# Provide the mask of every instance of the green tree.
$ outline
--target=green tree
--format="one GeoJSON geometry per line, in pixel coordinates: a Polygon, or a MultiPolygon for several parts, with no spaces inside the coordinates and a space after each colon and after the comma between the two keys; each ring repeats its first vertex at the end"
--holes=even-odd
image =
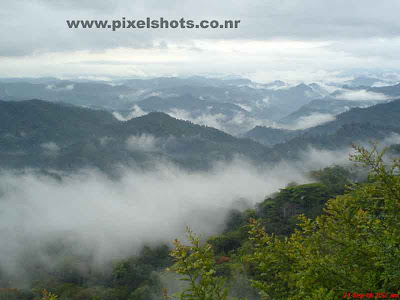
{"type": "MultiPolygon", "coordinates": [[[[244,267],[254,287],[258,289],[263,299],[315,300],[320,299],[337,299],[347,293],[376,293],[380,292],[399,293],[400,281],[400,220],[400,161],[394,158],[389,165],[383,158],[384,152],[378,152],[375,146],[371,152],[362,147],[356,147],[358,153],[350,158],[356,163],[360,163],[369,169],[369,178],[368,182],[351,186],[345,194],[329,200],[325,206],[323,214],[313,219],[300,215],[300,227],[287,238],[268,233],[264,228],[261,220],[251,219],[249,227],[249,240],[240,250],[244,267]]],[[[199,239],[188,229],[189,240],[192,246],[182,246],[179,241],[175,241],[175,249],[172,254],[176,261],[175,270],[189,282],[189,288],[180,294],[180,299],[227,299],[228,291],[224,288],[226,279],[215,274],[215,260],[211,244],[200,245],[199,239]]]]}
{"type": "Polygon", "coordinates": [[[246,256],[247,262],[252,263],[257,271],[252,283],[258,288],[265,299],[316,299],[322,295],[324,299],[333,299],[350,292],[364,293],[369,292],[397,292],[400,286],[400,229],[398,225],[400,220],[400,193],[399,160],[394,159],[389,167],[385,164],[383,158],[384,152],[378,153],[375,147],[371,152],[357,146],[358,155],[352,156],[352,160],[370,168],[369,182],[354,187],[344,195],[328,201],[323,214],[314,220],[301,216],[301,228],[288,238],[282,239],[266,233],[257,220],[251,223],[250,238],[254,251],[246,256]]]}
{"type": "Polygon", "coordinates": [[[190,245],[188,246],[182,245],[179,240],[174,240],[175,249],[170,253],[176,262],[172,268],[172,270],[183,276],[181,280],[188,281],[189,287],[174,297],[180,299],[196,299],[207,300],[211,299],[226,300],[229,290],[225,286],[226,279],[221,276],[216,276],[216,263],[213,250],[211,245],[207,243],[203,245],[200,244],[200,238],[193,233],[188,227],[187,230],[187,235],[190,245]]]}
{"type": "Polygon", "coordinates": [[[42,292],[42,300],[57,300],[58,296],[50,292],[48,292],[45,288],[42,292]]]}

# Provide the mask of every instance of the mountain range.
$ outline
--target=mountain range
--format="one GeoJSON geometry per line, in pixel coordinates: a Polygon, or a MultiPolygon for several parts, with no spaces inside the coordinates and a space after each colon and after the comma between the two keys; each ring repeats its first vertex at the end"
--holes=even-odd
{"type": "Polygon", "coordinates": [[[215,162],[232,160],[238,157],[261,164],[279,161],[285,159],[295,159],[310,146],[318,149],[333,150],[348,146],[353,143],[387,139],[394,133],[400,133],[400,100],[379,104],[366,108],[354,108],[337,116],[333,121],[305,130],[293,131],[260,127],[253,129],[242,138],[238,138],[212,127],[197,125],[189,121],[179,120],[161,112],[155,112],[126,121],[120,121],[107,111],[78,107],[67,104],[59,104],[38,100],[27,101],[0,101],[0,163],[2,168],[41,168],[67,170],[85,167],[95,167],[109,172],[116,166],[129,165],[139,167],[149,167],[160,161],[169,161],[189,169],[210,168],[215,162]]]}
{"type": "Polygon", "coordinates": [[[400,85],[384,86],[374,86],[374,84],[388,84],[382,80],[378,81],[373,77],[357,77],[352,81],[347,81],[344,86],[317,83],[290,85],[279,80],[268,83],[259,83],[243,78],[213,78],[198,76],[186,77],[188,78],[164,77],[148,79],[120,79],[111,81],[65,80],[54,78],[16,78],[0,79],[0,99],[11,101],[18,101],[30,99],[39,99],[56,103],[63,103],[109,111],[124,120],[143,115],[150,112],[164,112],[175,118],[187,120],[200,125],[207,125],[237,136],[241,136],[256,126],[291,129],[306,129],[332,120],[334,116],[355,107],[365,107],[388,101],[400,96],[400,85]]]}

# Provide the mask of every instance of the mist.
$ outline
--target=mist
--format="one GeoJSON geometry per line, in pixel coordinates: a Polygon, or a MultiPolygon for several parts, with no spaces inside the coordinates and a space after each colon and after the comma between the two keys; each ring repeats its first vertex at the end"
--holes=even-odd
{"type": "Polygon", "coordinates": [[[345,91],[336,96],[337,99],[353,101],[386,101],[391,99],[392,98],[382,93],[378,93],[364,90],[357,90],[355,91],[345,91]]]}
{"type": "MultiPolygon", "coordinates": [[[[158,163],[154,169],[145,171],[136,169],[122,169],[119,179],[113,179],[97,170],[85,169],[73,174],[44,175],[29,169],[22,173],[7,171],[0,172],[0,230],[2,238],[2,246],[0,252],[0,267],[2,271],[26,284],[32,278],[25,278],[24,263],[28,254],[31,263],[43,264],[50,268],[59,264],[62,257],[49,257],[45,250],[48,245],[56,241],[61,241],[70,246],[74,255],[87,258],[93,268],[100,269],[113,260],[127,257],[136,254],[143,245],[154,245],[158,243],[171,243],[176,238],[184,239],[184,233],[186,225],[205,237],[221,232],[224,228],[225,217],[232,208],[242,210],[262,201],[267,195],[276,192],[290,182],[304,183],[309,182],[306,174],[309,170],[323,167],[333,163],[338,163],[339,155],[346,161],[348,156],[347,149],[336,153],[324,152],[310,149],[299,163],[284,162],[261,170],[248,162],[237,160],[230,163],[218,163],[209,171],[194,172],[181,169],[170,163],[158,163]]],[[[152,143],[150,136],[136,138],[145,144],[152,143]]]]}
{"type": "Polygon", "coordinates": [[[248,131],[257,126],[262,126],[280,129],[297,130],[302,130],[317,126],[329,122],[333,121],[337,118],[334,114],[324,113],[319,113],[317,112],[307,116],[303,116],[297,119],[293,124],[289,125],[281,124],[271,120],[258,118],[250,116],[247,116],[241,112],[237,112],[233,117],[229,118],[225,115],[220,113],[216,114],[203,114],[195,117],[190,114],[191,113],[181,109],[173,109],[166,113],[170,115],[170,116],[179,119],[190,121],[199,125],[204,125],[218,129],[233,135],[239,135],[248,131]]]}
{"type": "Polygon", "coordinates": [[[314,113],[312,114],[307,116],[303,116],[296,120],[295,124],[288,126],[281,126],[281,128],[293,130],[299,130],[306,129],[320,125],[329,122],[336,120],[336,116],[332,114],[314,113]]]}
{"type": "Polygon", "coordinates": [[[95,170],[85,170],[73,175],[62,175],[61,180],[29,171],[24,174],[15,174],[8,172],[2,172],[0,178],[2,195],[0,205],[1,218],[0,225],[3,243],[0,254],[1,268],[11,274],[21,268],[19,259],[27,246],[36,247],[46,244],[50,237],[74,236],[76,251],[92,252],[95,264],[103,264],[110,260],[127,256],[138,251],[143,244],[156,241],[169,243],[178,236],[182,237],[186,224],[201,234],[209,235],[221,231],[224,221],[223,217],[239,198],[244,198],[252,204],[262,200],[265,195],[275,191],[289,181],[303,181],[300,174],[278,169],[261,172],[251,165],[239,161],[229,165],[218,165],[209,173],[183,171],[172,165],[160,164],[153,171],[124,170],[120,179],[116,181],[95,170]],[[269,176],[270,172],[274,172],[275,176],[269,176]]]}

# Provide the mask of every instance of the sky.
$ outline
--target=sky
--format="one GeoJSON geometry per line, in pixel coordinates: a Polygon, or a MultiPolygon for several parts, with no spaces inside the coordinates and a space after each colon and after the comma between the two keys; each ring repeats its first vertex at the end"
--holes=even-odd
{"type": "Polygon", "coordinates": [[[129,77],[182,76],[197,74],[220,75],[238,75],[260,81],[281,80],[307,80],[335,78],[342,70],[367,69],[382,69],[391,71],[400,69],[400,20],[398,16],[400,1],[394,0],[300,0],[254,0],[250,1],[236,0],[204,1],[182,0],[159,1],[151,0],[118,0],[114,1],[98,0],[1,0],[0,8],[0,77],[34,77],[45,76],[98,78],[129,77]],[[204,20],[241,20],[237,29],[129,29],[113,31],[108,29],[69,29],[65,20],[120,20],[124,17],[129,20],[151,19],[191,19],[197,22],[204,20]]]}

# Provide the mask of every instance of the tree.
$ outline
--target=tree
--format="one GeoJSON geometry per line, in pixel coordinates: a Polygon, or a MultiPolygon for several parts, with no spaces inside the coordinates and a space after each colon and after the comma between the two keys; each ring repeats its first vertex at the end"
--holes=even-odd
{"type": "Polygon", "coordinates": [[[301,216],[301,228],[288,238],[282,239],[266,233],[257,221],[253,220],[251,225],[250,238],[254,251],[246,256],[247,262],[254,264],[257,271],[253,284],[260,290],[265,299],[322,299],[334,299],[349,292],[365,293],[370,292],[398,292],[400,285],[400,229],[398,225],[400,220],[400,193],[399,160],[394,159],[390,167],[385,164],[383,158],[384,152],[378,153],[375,147],[371,152],[361,147],[356,147],[359,154],[352,156],[352,160],[370,168],[369,182],[357,185],[344,195],[328,201],[323,214],[314,220],[301,216]]]}
{"type": "Polygon", "coordinates": [[[57,300],[58,296],[54,294],[49,292],[45,289],[42,292],[42,300],[57,300]]]}
{"type": "Polygon", "coordinates": [[[196,236],[187,226],[187,236],[191,246],[182,245],[180,241],[176,239],[174,242],[175,248],[171,254],[175,261],[175,265],[171,269],[184,277],[180,279],[189,282],[189,287],[177,295],[175,295],[175,298],[182,299],[192,299],[207,300],[211,299],[224,300],[226,299],[229,291],[225,286],[226,279],[221,276],[216,276],[216,263],[211,245],[207,243],[201,246],[199,236],[196,236]]]}
{"type": "MultiPolygon", "coordinates": [[[[249,240],[243,252],[242,260],[251,282],[259,291],[263,299],[287,299],[291,300],[308,299],[336,299],[350,292],[362,294],[383,292],[399,293],[400,277],[400,161],[394,158],[388,166],[383,158],[384,152],[378,152],[375,146],[371,152],[362,147],[355,147],[358,153],[350,158],[356,163],[360,163],[369,169],[369,182],[352,185],[345,194],[330,200],[326,203],[323,214],[313,220],[303,215],[299,217],[301,227],[288,237],[283,237],[267,233],[260,220],[250,219],[249,240]]],[[[223,288],[226,279],[215,275],[215,261],[212,248],[207,244],[200,246],[198,238],[188,229],[191,246],[186,247],[175,241],[176,248],[172,254],[177,261],[175,270],[189,281],[190,287],[180,295],[180,299],[227,299],[227,291],[223,288]]]]}

